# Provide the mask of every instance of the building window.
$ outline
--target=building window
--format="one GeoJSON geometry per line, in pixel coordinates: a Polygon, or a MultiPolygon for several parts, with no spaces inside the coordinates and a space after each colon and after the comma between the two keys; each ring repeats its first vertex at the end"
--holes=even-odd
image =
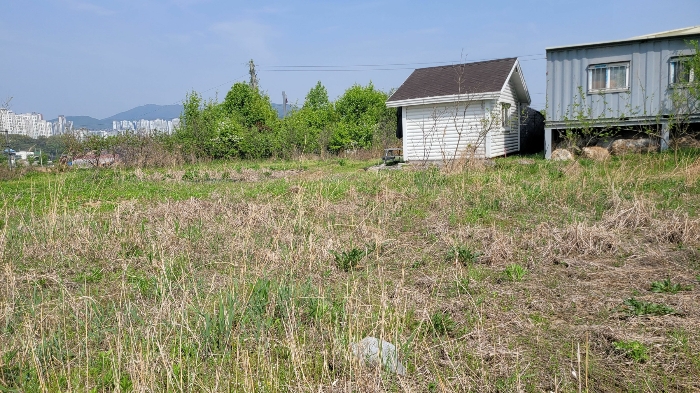
{"type": "Polygon", "coordinates": [[[671,59],[670,64],[670,84],[687,84],[694,81],[694,74],[693,70],[690,66],[689,62],[689,58],[685,57],[686,58],[675,58],[671,59]]]}
{"type": "Polygon", "coordinates": [[[593,65],[588,68],[588,92],[627,90],[629,87],[629,62],[626,63],[602,64],[593,65]]]}
{"type": "Polygon", "coordinates": [[[507,103],[501,103],[501,126],[505,128],[507,130],[509,130],[510,126],[510,110],[511,104],[507,103]]]}

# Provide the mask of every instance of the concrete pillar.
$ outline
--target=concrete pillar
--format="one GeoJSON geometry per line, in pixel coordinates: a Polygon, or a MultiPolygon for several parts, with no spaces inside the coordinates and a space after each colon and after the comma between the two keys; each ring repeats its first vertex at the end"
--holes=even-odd
{"type": "Polygon", "coordinates": [[[545,128],[545,142],[544,146],[545,154],[545,159],[551,159],[552,151],[552,128],[545,128]]]}
{"type": "Polygon", "coordinates": [[[660,149],[660,151],[664,151],[668,149],[669,148],[669,144],[670,132],[668,123],[665,122],[661,124],[661,126],[660,149]]]}

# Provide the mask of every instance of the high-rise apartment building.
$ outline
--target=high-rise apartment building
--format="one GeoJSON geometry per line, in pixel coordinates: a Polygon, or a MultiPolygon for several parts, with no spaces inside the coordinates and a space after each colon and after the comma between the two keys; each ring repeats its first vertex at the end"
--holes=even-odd
{"type": "Polygon", "coordinates": [[[4,108],[0,108],[0,131],[7,131],[12,134],[19,134],[28,136],[32,138],[37,138],[41,136],[47,137],[53,135],[53,128],[51,123],[44,120],[43,115],[36,113],[32,113],[16,114],[12,111],[4,108]]]}

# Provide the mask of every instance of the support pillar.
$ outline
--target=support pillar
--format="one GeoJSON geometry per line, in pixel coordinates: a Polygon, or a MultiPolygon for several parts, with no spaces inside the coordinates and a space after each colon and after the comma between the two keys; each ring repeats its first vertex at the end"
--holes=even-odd
{"type": "Polygon", "coordinates": [[[552,151],[552,128],[545,128],[545,139],[544,143],[545,159],[551,159],[552,151]]]}
{"type": "Polygon", "coordinates": [[[664,151],[668,149],[669,147],[669,143],[670,133],[669,126],[667,122],[663,122],[661,125],[660,147],[660,151],[664,151]]]}

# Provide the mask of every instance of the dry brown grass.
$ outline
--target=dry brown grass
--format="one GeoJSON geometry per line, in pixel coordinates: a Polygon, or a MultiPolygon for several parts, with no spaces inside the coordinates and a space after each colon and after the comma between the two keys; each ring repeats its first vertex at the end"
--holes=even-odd
{"type": "MultiPolygon", "coordinates": [[[[547,206],[536,206],[522,219],[515,218],[525,197],[519,184],[540,187],[553,180],[520,179],[509,170],[485,169],[465,175],[406,171],[396,174],[352,172],[250,169],[235,170],[216,167],[197,170],[219,180],[224,170],[239,181],[225,182],[207,197],[163,201],[130,199],[116,201],[112,210],[94,201],[69,209],[67,197],[49,197],[42,215],[5,207],[0,239],[2,263],[0,274],[0,384],[26,390],[251,391],[377,392],[382,391],[577,391],[579,381],[570,373],[580,367],[587,372],[590,391],[619,391],[647,388],[653,391],[692,391],[700,389],[700,342],[696,333],[700,315],[696,277],[700,272],[700,221],[688,209],[663,209],[650,193],[618,191],[624,176],[610,172],[615,188],[599,187],[610,195],[599,218],[556,208],[564,200],[594,200],[595,194],[579,189],[547,206]],[[349,356],[349,344],[370,334],[398,344],[409,374],[402,378],[360,366],[349,356]],[[622,302],[631,297],[672,306],[677,313],[663,316],[629,316],[622,302]],[[339,268],[332,253],[367,247],[374,250],[348,272],[339,268]],[[650,361],[638,364],[613,346],[615,342],[637,340],[649,349],[650,361]],[[649,293],[649,283],[666,278],[695,288],[675,294],[649,293]],[[480,253],[474,261],[456,264],[445,257],[455,245],[480,253]],[[521,264],[528,272],[522,281],[507,281],[502,271],[511,264],[521,264]],[[211,340],[212,321],[225,321],[216,342],[211,340]],[[579,364],[575,354],[588,348],[589,365],[579,364]],[[500,207],[469,221],[463,220],[491,205],[500,207]],[[258,298],[267,281],[270,285],[264,302],[258,298]],[[543,208],[552,219],[540,222],[543,208]]],[[[136,171],[134,178],[143,183],[181,184],[186,170],[136,171]]],[[[588,168],[567,171],[561,182],[590,182],[588,168]]],[[[561,183],[548,197],[561,196],[569,183],[561,183]]],[[[562,167],[541,168],[556,177],[562,167]]]]}

